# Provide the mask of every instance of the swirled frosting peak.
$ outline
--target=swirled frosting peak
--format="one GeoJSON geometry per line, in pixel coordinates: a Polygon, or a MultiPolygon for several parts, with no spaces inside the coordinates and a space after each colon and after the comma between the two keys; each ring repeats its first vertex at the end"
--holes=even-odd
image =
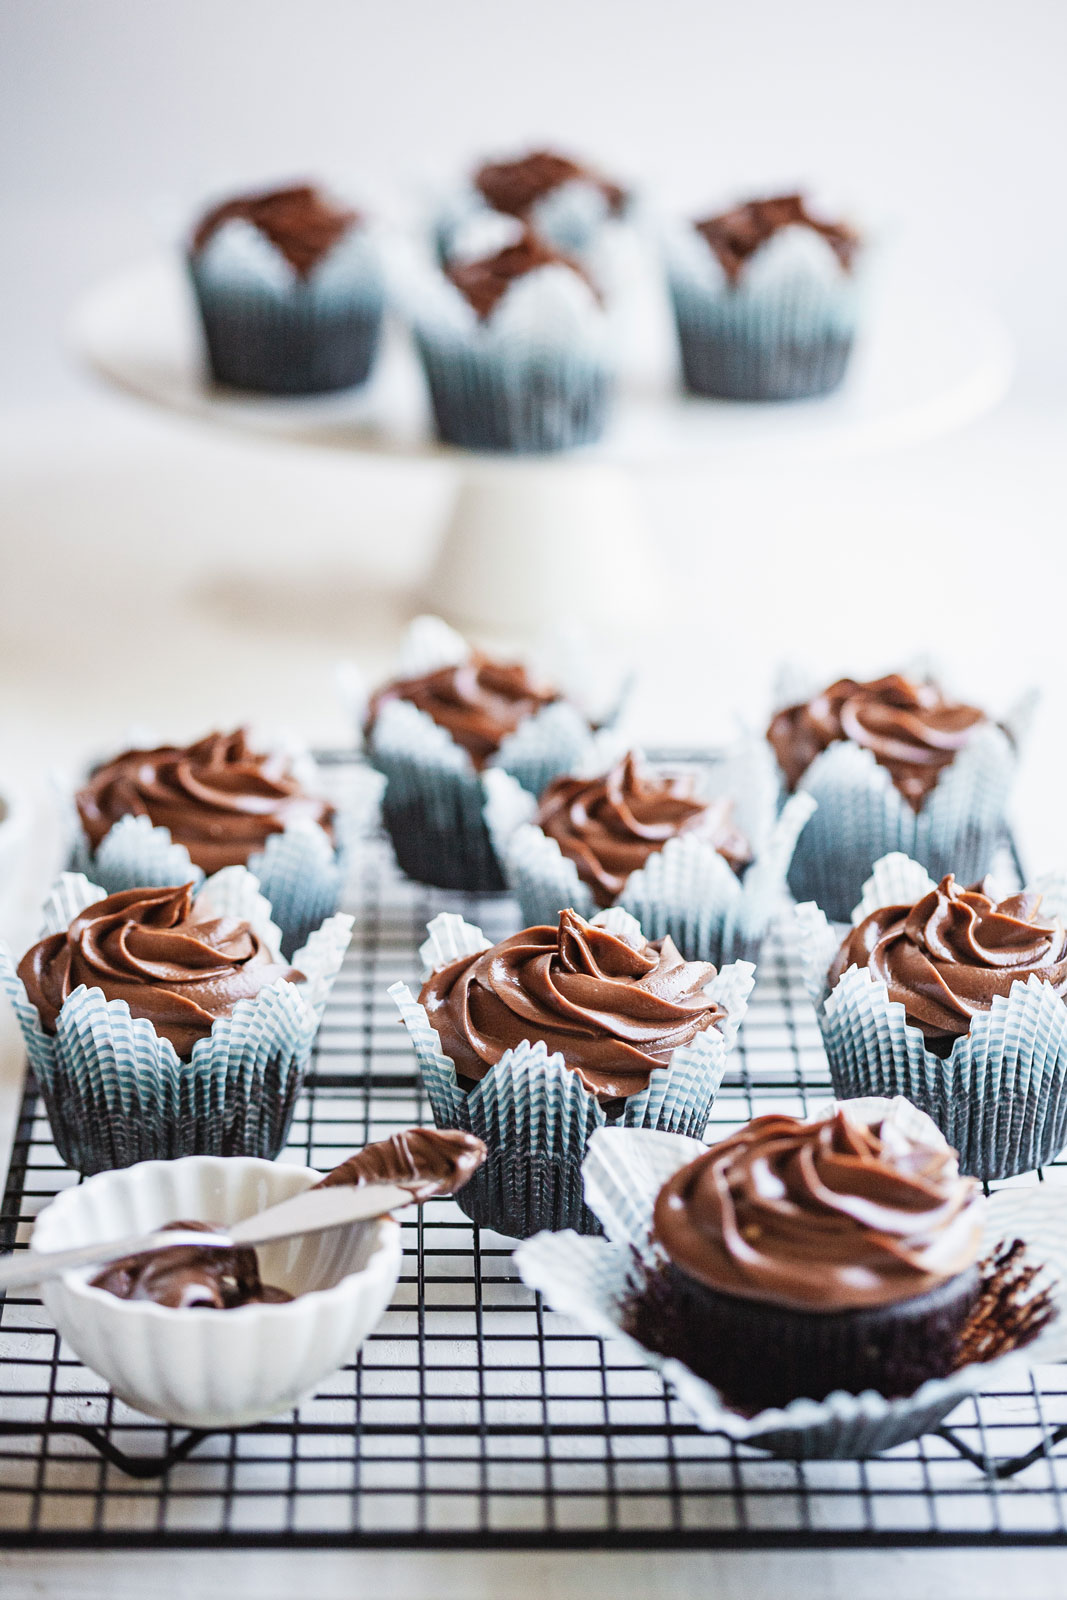
{"type": "Polygon", "coordinates": [[[551,1053],[561,1052],[567,1067],[578,1073],[585,1087],[604,1101],[627,1096],[646,1088],[652,1071],[667,1064],[673,1051],[725,1016],[703,991],[717,971],[712,964],[684,961],[671,939],[636,946],[588,922],[571,909],[560,912],[558,925],[529,928],[477,955],[464,957],[432,974],[419,997],[460,1077],[478,1080],[508,1051],[523,1041],[543,1041],[551,1053]]]}
{"type": "Polygon", "coordinates": [[[19,975],[46,1031],[54,1032],[62,1004],[79,985],[102,990],[107,1000],[125,1000],[133,1017],[149,1019],[158,1034],[169,1039],[180,1057],[189,1057],[197,1040],[208,1035],[216,1019],[230,1015],[239,1000],[253,997],[264,987],[280,980],[298,981],[300,975],[277,963],[249,924],[233,917],[214,917],[196,910],[192,886],[125,890],[97,902],[76,916],[66,932],[46,937],[27,952],[19,966],[19,975]]]}
{"type": "Polygon", "coordinates": [[[871,751],[878,763],[889,771],[898,790],[916,811],[960,749],[965,747],[977,726],[988,720],[976,707],[947,700],[934,682],[916,683],[896,673],[867,683],[843,678],[809,701],[782,710],[774,718],[767,733],[790,789],[795,787],[815,757],[835,741],[847,739],[871,751]]]}
{"type": "Polygon", "coordinates": [[[235,198],[216,206],[203,217],[195,231],[191,247],[193,254],[200,253],[225,223],[240,219],[256,228],[290,264],[300,277],[306,278],[341,238],[359,219],[357,213],[337,205],[311,184],[303,184],[235,198]]]}
{"type": "Polygon", "coordinates": [[[889,999],[904,1004],[909,1022],[921,1029],[933,1053],[947,1055],[956,1039],[969,1031],[972,1017],[991,1008],[995,996],[1007,997],[1014,983],[1035,976],[1048,982],[1062,998],[1067,999],[1067,932],[1061,924],[1039,918],[1041,895],[1031,892],[1018,893],[996,903],[978,885],[963,889],[950,874],[913,906],[898,905],[879,908],[853,929],[843,941],[828,978],[832,987],[850,966],[865,967],[887,986],[889,999]]]}
{"type": "Polygon", "coordinates": [[[737,872],[752,858],[746,841],[731,822],[729,801],[704,801],[695,794],[691,778],[658,773],[644,764],[636,753],[630,752],[604,775],[589,779],[564,776],[555,779],[542,794],[536,819],[543,832],[556,840],[564,856],[574,861],[580,877],[592,890],[598,906],[607,907],[618,898],[630,873],[638,869],[671,838],[683,832],[700,832],[737,872]]]}
{"type": "Polygon", "coordinates": [[[389,682],[371,698],[365,729],[369,737],[382,706],[390,700],[399,699],[412,703],[451,735],[470,755],[475,767],[481,770],[503,741],[527,718],[562,697],[557,689],[536,679],[522,663],[497,661],[474,651],[466,660],[410,678],[389,682]]]}
{"type": "Polygon", "coordinates": [[[168,746],[127,750],[98,768],[75,798],[80,818],[92,849],[97,849],[114,823],[126,815],[146,815],[154,826],[167,827],[174,841],[185,846],[194,864],[209,874],[229,865],[245,865],[250,855],[262,850],[270,836],[302,816],[312,820],[331,834],[334,814],[327,802],[306,792],[284,752],[255,752],[244,728],[227,734],[216,732],[187,747],[168,746]]]}
{"type": "Polygon", "coordinates": [[[928,1139],[919,1138],[889,1115],[883,1123],[867,1124],[840,1110],[823,1120],[806,1123],[785,1115],[762,1115],[679,1170],[661,1190],[654,1210],[654,1233],[671,1260],[688,1275],[721,1292],[803,1310],[833,1312],[892,1303],[924,1293],[975,1264],[981,1243],[983,1201],[976,1181],[959,1177],[955,1154],[932,1127],[928,1139]]]}

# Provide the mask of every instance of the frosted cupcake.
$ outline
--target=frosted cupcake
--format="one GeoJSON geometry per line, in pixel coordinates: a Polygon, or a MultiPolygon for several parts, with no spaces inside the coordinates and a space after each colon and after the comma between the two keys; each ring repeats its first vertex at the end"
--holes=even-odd
{"type": "Polygon", "coordinates": [[[741,400],[788,400],[828,394],[842,382],[852,348],[858,313],[857,273],[862,250],[860,236],[845,223],[824,221],[810,212],[803,196],[796,194],[749,202],[676,231],[669,239],[667,256],[668,280],[677,323],[685,386],[696,395],[741,400]]]}
{"type": "Polygon", "coordinates": [[[525,663],[494,660],[475,650],[437,618],[422,618],[412,628],[401,655],[401,675],[372,693],[362,716],[368,757],[387,778],[381,813],[402,870],[415,879],[445,888],[484,892],[503,889],[504,881],[484,818],[489,771],[498,769],[510,774],[526,791],[539,792],[556,774],[589,755],[596,745],[588,714],[525,663]]]}
{"type": "Polygon", "coordinates": [[[108,891],[194,880],[233,865],[247,866],[256,876],[282,934],[283,949],[291,954],[337,907],[344,876],[342,824],[333,807],[313,791],[314,771],[300,772],[300,763],[282,751],[256,751],[245,728],[229,733],[214,732],[191,745],[126,750],[96,768],[75,797],[80,832],[73,863],[108,891]]]}
{"type": "Polygon", "coordinates": [[[511,217],[495,216],[486,221],[443,268],[413,264],[403,292],[427,380],[438,437],[446,443],[481,451],[515,453],[555,452],[594,442],[604,431],[614,384],[614,370],[605,315],[597,290],[581,264],[511,217]]]}
{"type": "Polygon", "coordinates": [[[879,861],[853,916],[853,927],[841,943],[813,905],[799,907],[808,987],[814,1001],[836,1091],[843,1095],[900,1093],[927,1112],[958,1150],[963,1170],[987,1180],[1008,1177],[1051,1161],[1067,1143],[1067,883],[1062,874],[1002,899],[985,884],[964,888],[949,873],[936,884],[919,865],[898,854],[879,861]]]}
{"type": "Polygon", "coordinates": [[[751,989],[753,968],[743,961],[724,968],[684,960],[670,939],[647,941],[635,919],[616,907],[589,923],[570,909],[491,948],[480,929],[446,914],[433,920],[422,954],[430,973],[416,1003],[403,983],[390,989],[411,1035],[436,1123],[476,1133],[490,1148],[487,1162],[458,1200],[473,1220],[519,1238],[545,1227],[598,1228],[582,1200],[580,1165],[591,1130],[608,1122],[696,1134],[703,1130],[751,989]]]}
{"type": "Polygon", "coordinates": [[[310,184],[295,186],[233,198],[209,210],[196,226],[188,250],[188,266],[204,330],[210,372],[217,384],[277,395],[316,394],[353,387],[367,380],[379,344],[384,304],[383,283],[377,248],[367,222],[356,212],[336,203],[310,184]]]}
{"type": "Polygon", "coordinates": [[[279,932],[252,875],[234,866],[210,879],[195,897],[192,885],[131,889],[110,896],[79,874],[64,874],[45,907],[44,935],[15,968],[5,947],[0,946],[0,978],[13,1002],[61,1157],[82,1173],[190,1154],[276,1156],[284,1144],[325,1002],[349,941],[352,918],[338,915],[319,928],[291,966],[281,955],[279,932]]]}
{"type": "Polygon", "coordinates": [[[469,221],[486,210],[517,219],[561,251],[581,254],[591,247],[606,222],[624,215],[629,198],[623,189],[589,167],[556,152],[540,150],[509,160],[486,161],[473,172],[468,185],[449,202],[438,222],[438,240],[444,258],[451,257],[456,235],[469,221]]]}
{"type": "Polygon", "coordinates": [[[795,838],[814,805],[808,797],[794,797],[769,834],[761,839],[759,856],[734,821],[732,799],[700,793],[696,775],[654,769],[632,750],[606,771],[590,777],[565,775],[551,781],[535,808],[501,774],[491,774],[487,817],[508,882],[528,923],[548,923],[567,905],[590,917],[599,908],[620,905],[636,917],[651,938],[671,937],[687,960],[755,959],[763,936],[785,895],[785,876],[795,838]]]}
{"type": "Polygon", "coordinates": [[[818,803],[798,842],[788,882],[797,900],[815,900],[832,919],[846,922],[876,861],[885,854],[899,850],[923,864],[936,878],[953,871],[962,881],[973,881],[988,872],[1006,832],[1006,808],[1017,761],[1014,737],[979,708],[949,699],[935,683],[892,674],[874,681],[838,680],[821,693],[778,712],[767,731],[786,789],[809,793],[818,803]]]}

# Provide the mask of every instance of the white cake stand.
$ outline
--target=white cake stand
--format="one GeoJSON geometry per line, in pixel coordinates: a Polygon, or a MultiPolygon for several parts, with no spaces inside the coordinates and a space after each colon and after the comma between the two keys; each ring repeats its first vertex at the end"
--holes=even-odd
{"type": "Polygon", "coordinates": [[[641,528],[633,475],[647,471],[762,472],[796,461],[827,460],[929,439],[968,423],[998,402],[1011,379],[1012,355],[1009,337],[992,312],[956,291],[937,293],[927,281],[910,282],[900,270],[884,273],[844,387],[827,399],[779,404],[702,401],[681,396],[665,360],[647,362],[624,385],[609,433],[600,445],[556,457],[519,458],[472,454],[436,443],[416,358],[399,329],[390,330],[372,382],[362,391],[323,398],[278,400],[213,389],[206,381],[196,312],[180,261],[162,256],[129,268],[88,292],[76,308],[71,331],[76,350],[98,373],[127,392],[169,410],[267,440],[388,457],[407,462],[452,460],[460,476],[453,510],[438,553],[415,601],[462,624],[523,631],[536,628],[559,597],[561,572],[585,619],[624,622],[647,612],[658,590],[650,536],[641,528]]]}

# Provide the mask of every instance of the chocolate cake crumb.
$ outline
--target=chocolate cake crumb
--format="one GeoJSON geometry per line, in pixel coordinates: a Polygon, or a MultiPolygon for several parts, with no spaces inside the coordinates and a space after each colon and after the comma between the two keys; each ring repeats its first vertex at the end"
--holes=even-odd
{"type": "Polygon", "coordinates": [[[1042,1265],[1027,1263],[1025,1242],[1016,1238],[1012,1243],[1002,1243],[980,1265],[982,1287],[979,1298],[961,1334],[956,1369],[977,1362],[985,1363],[1030,1344],[1057,1316],[1051,1281],[1039,1281],[1047,1269],[1042,1265]]]}

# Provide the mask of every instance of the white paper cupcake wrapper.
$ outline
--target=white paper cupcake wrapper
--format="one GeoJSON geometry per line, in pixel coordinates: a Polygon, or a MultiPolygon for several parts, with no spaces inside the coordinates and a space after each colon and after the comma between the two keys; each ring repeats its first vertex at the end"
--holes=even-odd
{"type": "MultiPolygon", "coordinates": [[[[740,880],[722,856],[696,833],[677,835],[627,879],[617,903],[636,917],[650,940],[671,936],[687,960],[712,961],[718,965],[735,958],[757,959],[763,938],[787,899],[786,879],[797,838],[816,807],[809,794],[792,796],[740,880]]],[[[518,899],[525,926],[552,924],[561,909],[572,908],[588,919],[597,909],[592,891],[580,878],[575,864],[531,819],[522,797],[503,775],[496,774],[487,785],[486,822],[508,886],[518,899]]]]}
{"type": "Polygon", "coordinates": [[[986,1250],[1018,1237],[1026,1241],[1032,1260],[1049,1268],[1061,1314],[1030,1347],[993,1363],[966,1367],[946,1378],[929,1381],[908,1398],[888,1400],[871,1391],[856,1396],[839,1391],[818,1402],[803,1399],[747,1418],[727,1407],[714,1387],[678,1361],[648,1351],[623,1330],[624,1310],[632,1288],[635,1253],[650,1266],[657,1260],[647,1232],[655,1198],[663,1182],[705,1148],[693,1141],[637,1129],[598,1129],[591,1136],[584,1167],[587,1200],[604,1225],[607,1239],[582,1238],[571,1232],[540,1234],[519,1246],[514,1258],[524,1282],[544,1295],[551,1307],[597,1337],[620,1340],[630,1355],[663,1376],[701,1429],[793,1459],[861,1459],[879,1454],[936,1428],[965,1397],[1009,1372],[1067,1358],[1067,1214],[1053,1190],[1014,1187],[991,1198],[985,1241],[986,1250]]]}
{"type": "Polygon", "coordinates": [[[981,878],[989,869],[1006,829],[1006,807],[1017,764],[1016,752],[1003,730],[992,723],[982,726],[945,771],[916,814],[869,751],[847,741],[834,742],[813,761],[800,781],[798,792],[810,794],[817,802],[817,810],[803,829],[795,850],[788,880],[796,900],[815,900],[833,920],[846,922],[877,859],[891,852],[902,852],[925,867],[936,880],[951,871],[965,884],[981,878]]]}
{"type": "MultiPolygon", "coordinates": [[[[12,1001],[62,1158],[82,1173],[183,1154],[245,1154],[275,1157],[283,1145],[325,1003],[349,943],[353,919],[341,913],[328,919],[296,956],[294,964],[307,978],[303,985],[280,982],[237,1004],[231,1016],[219,1019],[184,1062],[146,1019],[133,1019],[125,1001],[106,1001],[101,991],[80,986],[63,1002],[55,1035],[47,1034],[28,998],[7,945],[0,944],[0,983],[12,1001]]],[[[253,875],[242,868],[229,868],[206,882],[201,893],[215,911],[246,917],[274,949],[279,937],[253,875]]],[[[78,874],[64,874],[45,904],[45,933],[64,931],[76,913],[103,897],[103,891],[78,874]]]]}
{"type": "MultiPolygon", "coordinates": [[[[487,1174],[462,1203],[475,1219],[513,1236],[525,1236],[555,1216],[560,1225],[596,1226],[581,1204],[580,1164],[591,1130],[607,1125],[609,1115],[559,1055],[549,1055],[543,1042],[522,1044],[506,1053],[468,1092],[460,1085],[454,1063],[443,1053],[438,1035],[404,983],[389,988],[411,1037],[436,1124],[475,1132],[491,1146],[487,1174]]],[[[675,1051],[668,1066],[652,1072],[648,1088],[622,1102],[619,1123],[693,1135],[704,1130],[753,985],[753,966],[740,961],[721,969],[706,993],[728,1012],[724,1021],[675,1051]]],[[[430,971],[489,946],[481,930],[447,913],[433,920],[422,954],[430,971]]],[[[621,938],[640,939],[641,929],[622,908],[613,908],[596,919],[621,938]]]]}
{"type": "MultiPolygon", "coordinates": [[[[885,984],[874,979],[868,969],[851,967],[828,992],[827,974],[840,942],[821,911],[809,903],[797,910],[806,985],[813,1000],[836,1092],[842,1097],[901,1094],[929,1114],[959,1154],[961,1170],[985,1180],[1003,1179],[1048,1163],[1067,1145],[1067,1006],[1048,983],[1034,976],[1014,983],[1008,997],[995,997],[991,1009],[972,1018],[969,1033],[957,1040],[946,1060],[927,1050],[921,1030],[907,1022],[904,1004],[890,1000],[885,984]]],[[[864,915],[884,904],[908,904],[933,885],[916,863],[899,854],[881,859],[863,892],[864,915]]],[[[1067,882],[1061,874],[1048,880],[1050,898],[1067,897],[1067,882]]]]}

